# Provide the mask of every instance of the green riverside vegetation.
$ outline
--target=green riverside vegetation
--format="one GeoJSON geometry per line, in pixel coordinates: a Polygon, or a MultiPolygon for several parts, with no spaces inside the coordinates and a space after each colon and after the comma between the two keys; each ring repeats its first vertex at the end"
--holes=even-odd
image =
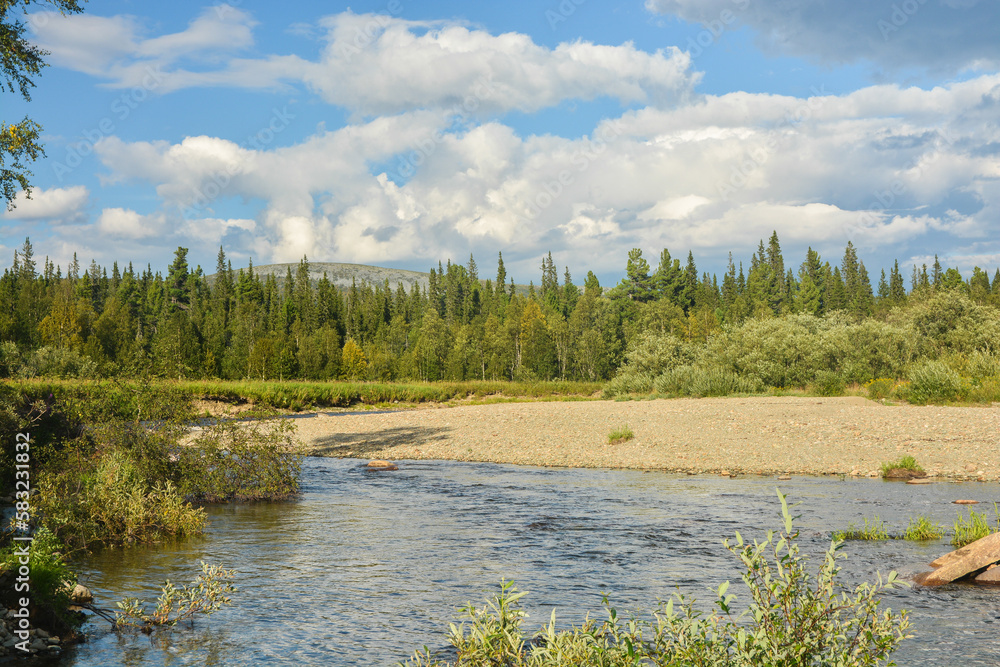
{"type": "Polygon", "coordinates": [[[264,280],[250,266],[234,271],[221,247],[213,276],[187,265],[187,249],[180,247],[164,273],[123,264],[59,267],[46,259],[41,263],[27,238],[0,279],[0,377],[92,379],[147,376],[205,383],[205,393],[271,394],[267,402],[285,407],[401,400],[392,396],[448,393],[424,388],[428,382],[518,382],[527,385],[555,380],[606,384],[605,395],[709,396],[782,392],[793,389],[830,397],[865,386],[872,397],[923,403],[1000,401],[1000,268],[992,278],[978,267],[966,278],[954,268],[914,266],[907,289],[898,263],[874,287],[852,244],[834,265],[810,249],[797,271],[786,266],[776,233],[751,256],[748,270],[731,262],[722,277],[698,271],[691,252],[684,264],[664,248],[654,270],[635,248],[625,262],[626,278],[609,290],[590,272],[580,288],[565,269],[561,278],[550,254],[543,259],[539,286],[516,290],[499,256],[495,278],[480,279],[476,260],[432,268],[427,287],[361,283],[339,290],[328,278],[312,281],[306,257],[281,280],[269,273],[264,280]],[[317,387],[332,380],[356,383],[345,390],[317,387]],[[293,389],[274,389],[267,382],[303,381],[293,389]],[[357,389],[357,382],[380,384],[380,389],[357,389]]]}
{"type": "Polygon", "coordinates": [[[953,537],[951,543],[956,549],[964,546],[996,532],[1000,532],[1000,510],[995,502],[994,505],[995,521],[991,523],[986,512],[980,513],[970,509],[969,517],[957,516],[953,529],[953,537]]]}
{"type": "Polygon", "coordinates": [[[865,583],[846,591],[837,580],[842,555],[837,542],[832,543],[813,578],[806,570],[807,558],[800,553],[786,499],[779,492],[784,520],[783,531],[769,532],[765,540],[749,544],[737,533],[734,542],[723,542],[744,568],[743,581],[749,589],[750,603],[742,613],[735,612],[728,580],[717,587],[713,612],[706,614],[696,606],[696,601],[677,593],[652,611],[652,622],[636,613],[623,618],[604,596],[606,621],[587,620],[582,626],[556,630],[556,613],[530,638],[521,630],[525,615],[518,603],[525,594],[506,581],[499,592],[480,609],[470,604],[463,609],[466,620],[450,628],[449,639],[458,656],[454,663],[438,659],[424,646],[404,667],[485,667],[490,666],[529,667],[631,667],[635,665],[724,665],[743,667],[763,665],[835,665],[841,667],[889,665],[889,657],[908,636],[909,621],[906,611],[897,614],[881,607],[880,592],[902,585],[893,571],[873,584],[865,583]]]}
{"type": "MultiPolygon", "coordinates": [[[[194,417],[191,394],[159,383],[107,380],[96,390],[78,383],[65,385],[40,384],[0,385],[0,475],[9,491],[15,477],[16,434],[30,434],[30,518],[36,536],[31,548],[32,618],[60,636],[72,633],[80,618],[67,612],[69,597],[62,583],[76,581],[70,566],[72,557],[80,552],[155,541],[201,533],[207,518],[201,505],[211,502],[280,500],[298,494],[301,455],[293,439],[291,423],[208,421],[193,433],[189,425],[194,417]]],[[[167,614],[146,614],[134,603],[123,609],[119,624],[151,627],[217,609],[224,601],[226,571],[212,565],[191,589],[164,588],[167,614]]],[[[0,533],[0,581],[15,573],[13,532],[0,533]]],[[[0,586],[0,604],[13,609],[14,586],[0,586]]]]}

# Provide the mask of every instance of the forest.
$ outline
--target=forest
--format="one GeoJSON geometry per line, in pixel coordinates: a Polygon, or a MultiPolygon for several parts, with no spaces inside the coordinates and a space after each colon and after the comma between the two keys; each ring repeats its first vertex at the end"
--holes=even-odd
{"type": "MultiPolygon", "coordinates": [[[[776,232],[750,258],[748,267],[731,259],[722,277],[698,271],[691,251],[684,262],[662,249],[654,269],[638,248],[628,252],[623,281],[606,290],[591,271],[578,287],[566,266],[561,278],[550,253],[541,260],[540,284],[518,290],[499,256],[495,278],[481,279],[475,259],[432,267],[428,287],[362,283],[340,290],[326,278],[310,282],[307,257],[282,280],[256,275],[252,265],[235,271],[220,246],[214,276],[188,266],[186,248],[179,248],[166,272],[117,265],[82,268],[76,258],[65,272],[46,258],[40,263],[28,238],[0,280],[0,375],[7,377],[140,377],[273,380],[567,380],[606,381],[621,368],[634,370],[653,337],[671,342],[672,366],[704,367],[704,353],[731,361],[723,371],[746,376],[739,360],[779,325],[801,331],[858,331],[911,326],[931,301],[951,312],[929,312],[930,321],[952,319],[952,328],[970,313],[988,329],[954,348],[960,353],[1000,354],[1000,310],[1000,268],[991,276],[977,266],[967,279],[955,268],[913,266],[905,277],[897,262],[874,283],[851,242],[840,261],[832,264],[810,248],[799,266],[786,266],[776,232]],[[726,349],[739,339],[740,350],[726,349]]],[[[900,362],[883,364],[826,357],[801,373],[759,373],[745,386],[801,386],[815,381],[819,372],[835,373],[842,381],[862,383],[884,376],[902,378],[912,360],[940,357],[952,348],[897,350],[900,362]]],[[[633,390],[646,391],[667,368],[643,369],[649,377],[633,390]]],[[[686,393],[678,380],[663,393],[686,393]]],[[[897,330],[904,347],[912,334],[897,330]]],[[[785,365],[802,365],[798,356],[785,365]]]]}

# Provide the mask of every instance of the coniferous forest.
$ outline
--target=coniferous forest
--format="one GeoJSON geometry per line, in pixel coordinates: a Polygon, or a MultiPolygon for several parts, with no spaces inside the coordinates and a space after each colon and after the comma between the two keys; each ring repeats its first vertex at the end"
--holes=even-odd
{"type": "MultiPolygon", "coordinates": [[[[732,257],[722,277],[698,271],[692,252],[683,260],[663,249],[655,267],[635,248],[624,259],[626,278],[607,290],[590,271],[581,287],[574,283],[568,266],[560,273],[550,254],[541,261],[539,284],[517,289],[499,255],[495,275],[483,278],[474,258],[431,269],[428,287],[363,283],[341,291],[326,277],[312,282],[306,257],[281,280],[256,274],[252,265],[235,271],[221,247],[213,276],[188,265],[186,248],[178,248],[165,272],[125,265],[81,267],[76,259],[65,269],[39,257],[28,238],[0,280],[0,373],[8,377],[123,377],[151,375],[166,378],[361,380],[609,380],[624,363],[634,370],[651,335],[675,346],[634,390],[646,391],[667,366],[706,367],[705,355],[728,361],[727,372],[743,375],[752,345],[743,340],[736,352],[729,348],[739,339],[765,340],[776,325],[816,332],[858,327],[913,350],[883,350],[897,360],[882,367],[877,362],[830,357],[774,378],[757,373],[751,385],[790,386],[814,382],[817,373],[834,372],[844,381],[862,383],[887,374],[901,378],[910,362],[949,353],[1000,354],[1000,268],[991,275],[978,267],[968,276],[940,265],[901,268],[897,263],[873,279],[850,242],[839,260],[829,261],[810,249],[800,263],[786,262],[776,233],[744,262],[732,257]],[[933,335],[960,327],[969,316],[987,329],[966,333],[964,342],[944,344],[933,335]],[[931,337],[928,349],[905,328],[916,326],[931,337]]],[[[789,368],[804,363],[805,353],[785,363],[789,368]]],[[[848,345],[859,345],[864,337],[857,330],[848,345]]],[[[779,336],[791,345],[790,330],[779,336]]]]}

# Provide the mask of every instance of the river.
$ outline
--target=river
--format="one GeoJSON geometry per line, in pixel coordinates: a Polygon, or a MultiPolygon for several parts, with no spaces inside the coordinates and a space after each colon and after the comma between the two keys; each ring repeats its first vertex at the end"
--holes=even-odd
{"type": "MultiPolygon", "coordinates": [[[[307,458],[303,467],[301,498],[285,503],[209,507],[209,526],[204,536],[95,555],[80,565],[81,582],[92,588],[99,606],[110,608],[126,594],[154,601],[165,578],[182,584],[195,578],[199,559],[238,570],[233,605],[189,626],[151,635],[111,633],[106,622],[92,619],[84,628],[91,640],[68,650],[63,663],[76,666],[261,665],[393,665],[422,646],[444,647],[448,623],[468,600],[480,605],[505,577],[525,590],[526,630],[535,631],[556,607],[558,624],[579,623],[587,612],[602,619],[601,592],[607,592],[618,610],[648,609],[677,590],[707,602],[718,583],[730,578],[738,610],[748,601],[735,558],[720,545],[737,530],[749,540],[781,525],[776,485],[795,503],[802,550],[817,555],[829,545],[829,531],[877,514],[901,532],[909,517],[923,514],[950,527],[963,508],[950,503],[957,498],[979,499],[992,516],[1000,485],[944,483],[920,485],[833,478],[727,478],[622,470],[554,469],[482,463],[401,460],[398,472],[371,472],[359,460],[307,458]]],[[[997,666],[1000,649],[1000,590],[951,585],[935,589],[913,588],[887,593],[885,605],[911,611],[913,637],[894,655],[898,665],[930,665],[997,666]]],[[[943,540],[929,545],[895,540],[880,543],[850,542],[845,548],[844,581],[873,580],[877,571],[911,575],[951,547],[943,540]]]]}

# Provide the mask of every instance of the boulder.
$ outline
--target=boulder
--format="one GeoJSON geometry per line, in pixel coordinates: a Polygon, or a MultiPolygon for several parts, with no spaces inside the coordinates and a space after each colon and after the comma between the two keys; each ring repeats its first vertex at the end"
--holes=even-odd
{"type": "Polygon", "coordinates": [[[960,499],[952,502],[954,503],[952,504],[967,505],[979,504],[980,501],[968,499],[960,499]]]}
{"type": "Polygon", "coordinates": [[[883,476],[886,479],[901,479],[906,480],[926,477],[926,472],[903,468],[893,468],[885,472],[883,476]]]}
{"type": "Polygon", "coordinates": [[[907,480],[906,484],[929,484],[933,483],[931,479],[925,478],[915,478],[907,480]]]}
{"type": "Polygon", "coordinates": [[[390,461],[384,460],[372,460],[367,464],[367,468],[374,470],[397,470],[398,466],[394,463],[390,461]]]}
{"type": "Polygon", "coordinates": [[[76,584],[73,588],[70,594],[70,598],[73,603],[80,604],[85,604],[93,601],[93,596],[90,590],[86,587],[80,584],[76,584]]]}
{"type": "Polygon", "coordinates": [[[1000,561],[1000,533],[994,533],[985,537],[937,559],[930,564],[937,570],[917,576],[917,583],[927,586],[932,586],[945,584],[1000,561]]]}
{"type": "Polygon", "coordinates": [[[1000,566],[996,565],[991,565],[988,569],[974,577],[973,581],[978,584],[989,584],[1000,585],[1000,566]]]}

